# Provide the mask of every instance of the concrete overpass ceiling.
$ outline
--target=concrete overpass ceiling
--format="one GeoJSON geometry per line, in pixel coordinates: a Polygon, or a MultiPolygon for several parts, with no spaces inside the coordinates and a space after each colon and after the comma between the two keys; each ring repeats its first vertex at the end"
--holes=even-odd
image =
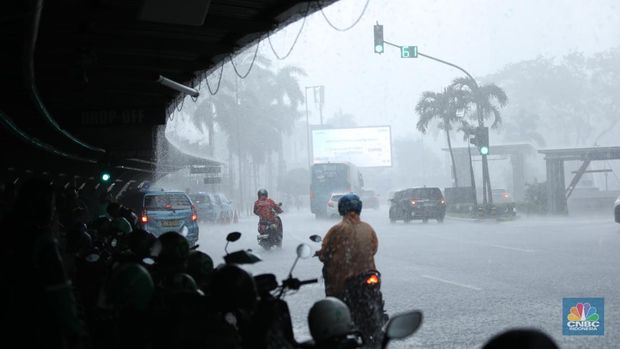
{"type": "Polygon", "coordinates": [[[63,166],[77,172],[88,172],[97,166],[66,158],[34,146],[33,139],[63,152],[105,163],[148,170],[153,170],[144,163],[128,162],[129,158],[152,161],[156,158],[153,136],[166,121],[166,111],[181,94],[157,82],[160,75],[191,87],[197,85],[204,76],[232,54],[250,45],[262,35],[288,24],[335,2],[334,0],[309,1],[289,0],[188,0],[183,2],[159,0],[53,0],[4,1],[0,6],[0,77],[5,92],[0,96],[0,110],[4,121],[0,126],[0,144],[3,162],[13,168],[39,171],[63,166]],[[45,108],[62,129],[88,144],[108,150],[106,154],[85,149],[53,129],[34,105],[31,86],[36,89],[45,108]],[[33,83],[28,80],[28,47],[33,48],[33,83]],[[7,125],[11,124],[32,139],[21,138],[7,125]]]}

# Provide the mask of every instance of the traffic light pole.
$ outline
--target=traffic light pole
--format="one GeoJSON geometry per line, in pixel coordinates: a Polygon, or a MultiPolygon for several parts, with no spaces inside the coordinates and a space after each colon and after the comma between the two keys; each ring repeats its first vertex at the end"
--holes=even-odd
{"type": "MultiPolygon", "coordinates": [[[[493,205],[490,177],[488,167],[488,160],[486,154],[482,154],[483,184],[483,205],[487,207],[487,204],[493,205]]],[[[470,74],[464,69],[455,64],[421,53],[418,50],[417,55],[451,66],[461,71],[466,74],[473,83],[476,89],[480,88],[479,87],[476,81],[471,74],[470,74]]],[[[483,120],[480,108],[477,107],[479,126],[483,128],[483,120]]],[[[471,152],[469,152],[470,160],[470,166],[472,169],[472,186],[475,193],[475,182],[473,178],[473,167],[472,163],[471,152]]],[[[477,205],[477,200],[474,200],[476,205],[477,205]]],[[[395,46],[394,44],[388,43],[390,45],[395,46]]]]}
{"type": "MultiPolygon", "coordinates": [[[[489,173],[488,171],[487,156],[482,154],[483,172],[483,203],[486,207],[487,202],[493,203],[492,202],[489,173]]],[[[437,62],[451,66],[461,71],[468,76],[468,77],[473,83],[477,90],[479,87],[476,81],[471,74],[461,67],[457,65],[441,59],[421,53],[417,50],[417,55],[433,60],[437,62]]],[[[477,206],[477,195],[473,167],[473,163],[468,140],[468,150],[470,169],[471,186],[474,193],[474,205],[477,206]]],[[[400,49],[402,47],[384,40],[383,43],[400,49]]],[[[480,108],[477,108],[479,122],[482,121],[480,108]]]]}
{"type": "Polygon", "coordinates": [[[473,192],[473,199],[474,207],[478,206],[477,200],[477,196],[475,184],[474,173],[472,160],[470,143],[468,138],[468,146],[469,166],[470,172],[471,184],[473,192]]]}

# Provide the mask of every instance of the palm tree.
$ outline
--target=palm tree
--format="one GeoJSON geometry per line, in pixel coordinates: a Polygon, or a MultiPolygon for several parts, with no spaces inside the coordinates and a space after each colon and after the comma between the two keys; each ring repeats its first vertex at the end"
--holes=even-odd
{"type": "Polygon", "coordinates": [[[475,107],[476,112],[472,118],[478,122],[478,126],[484,126],[484,121],[493,115],[492,128],[496,128],[500,125],[502,120],[499,110],[500,107],[504,107],[508,101],[505,91],[493,83],[480,86],[473,80],[469,78],[456,78],[453,82],[451,86],[456,89],[464,92],[467,103],[475,107]]]}
{"type": "Polygon", "coordinates": [[[423,93],[415,108],[416,112],[420,115],[416,126],[421,133],[426,133],[429,123],[435,119],[439,120],[438,127],[445,131],[452,164],[452,169],[455,185],[458,188],[458,183],[455,160],[451,143],[450,132],[453,123],[460,122],[459,111],[463,110],[467,107],[464,93],[451,87],[444,88],[444,91],[439,93],[435,92],[427,91],[423,93]]]}
{"type": "Polygon", "coordinates": [[[216,117],[213,101],[208,99],[204,99],[198,104],[194,113],[194,116],[191,120],[195,127],[202,131],[202,135],[207,134],[208,143],[209,155],[213,155],[213,149],[215,141],[215,132],[214,128],[215,124],[215,115],[216,117]]]}
{"type": "MultiPolygon", "coordinates": [[[[303,102],[303,94],[297,79],[305,73],[301,68],[290,66],[274,71],[269,60],[259,55],[255,60],[250,74],[244,79],[239,79],[235,76],[225,78],[222,82],[220,91],[217,95],[210,97],[212,105],[209,110],[213,112],[213,120],[226,135],[229,149],[239,157],[241,161],[252,160],[252,173],[258,173],[258,166],[266,165],[269,172],[272,168],[271,161],[273,153],[279,153],[279,172],[283,174],[282,134],[291,130],[296,119],[302,116],[297,107],[303,102]]],[[[249,67],[248,61],[242,57],[234,59],[240,71],[246,71],[249,67]]],[[[207,124],[211,120],[209,114],[205,111],[206,120],[196,121],[207,124]]]]}
{"type": "MultiPolygon", "coordinates": [[[[456,78],[450,86],[465,93],[466,103],[471,106],[475,107],[476,112],[469,117],[476,121],[479,127],[484,127],[484,121],[492,116],[493,118],[492,128],[497,128],[501,123],[501,116],[499,110],[500,107],[504,107],[508,101],[505,91],[493,83],[479,86],[474,79],[470,77],[466,78],[456,78]]],[[[487,156],[483,154],[482,159],[483,181],[483,203],[492,203],[491,187],[487,156]]]]}

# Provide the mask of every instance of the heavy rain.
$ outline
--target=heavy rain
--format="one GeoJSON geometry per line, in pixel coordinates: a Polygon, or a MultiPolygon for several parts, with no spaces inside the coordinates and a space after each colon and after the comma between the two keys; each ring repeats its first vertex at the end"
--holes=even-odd
{"type": "MultiPolygon", "coordinates": [[[[65,209],[81,199],[79,234],[92,231],[87,244],[81,236],[71,249],[71,232],[59,239],[68,274],[67,284],[75,284],[80,320],[88,330],[67,343],[95,347],[118,346],[117,337],[145,348],[182,345],[257,348],[615,348],[620,340],[620,277],[620,143],[620,7],[615,1],[474,1],[342,0],[297,2],[270,13],[271,28],[245,22],[244,35],[226,48],[206,48],[211,61],[182,82],[159,75],[158,87],[176,91],[162,110],[162,119],[147,136],[134,140],[152,142],[152,157],[143,159],[130,140],[120,151],[136,166],[149,163],[148,176],[132,179],[130,166],[109,160],[95,168],[96,179],[68,181],[57,201],[65,209]],[[107,322],[117,316],[125,323],[141,322],[140,335],[126,334],[107,322]],[[134,286],[121,285],[124,276],[150,290],[139,295],[134,286]],[[184,260],[176,262],[177,244],[186,246],[184,260]],[[141,281],[131,277],[128,265],[140,269],[141,281]],[[249,291],[252,305],[240,304],[249,291]],[[153,318],[166,320],[149,328],[153,318]],[[117,331],[104,340],[110,327],[117,331]]],[[[83,107],[82,121],[100,128],[124,119],[120,134],[128,138],[150,106],[117,114],[83,107]]],[[[12,207],[24,209],[24,194],[11,192],[34,175],[8,161],[9,171],[3,173],[3,219],[11,224],[12,207]]],[[[78,219],[60,214],[60,230],[73,231],[78,219]]],[[[206,4],[204,24],[227,2],[214,0],[215,11],[206,4]]],[[[82,52],[84,72],[100,58],[82,52]]],[[[0,107],[3,127],[15,134],[17,130],[0,107]]],[[[97,128],[75,131],[84,137],[95,137],[97,128]]],[[[6,248],[2,261],[8,262],[15,251],[6,248]]],[[[108,148],[107,142],[86,138],[90,143],[108,148]]],[[[181,50],[162,59],[192,54],[181,50]]],[[[67,175],[51,180],[56,188],[67,175]]],[[[140,16],[154,16],[144,6],[140,16]]],[[[46,198],[45,192],[22,190],[46,198]]]]}

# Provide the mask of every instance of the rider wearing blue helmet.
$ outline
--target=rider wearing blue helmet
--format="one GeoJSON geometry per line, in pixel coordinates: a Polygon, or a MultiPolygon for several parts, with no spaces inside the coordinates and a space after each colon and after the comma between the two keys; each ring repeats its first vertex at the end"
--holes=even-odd
{"type": "Polygon", "coordinates": [[[324,264],[323,273],[325,280],[326,296],[334,296],[342,299],[345,288],[345,283],[348,278],[370,270],[376,270],[374,259],[378,246],[378,241],[375,231],[368,223],[361,221],[360,216],[362,208],[362,202],[358,195],[349,193],[340,198],[338,205],[339,214],[343,217],[342,221],[332,227],[324,237],[321,250],[317,251],[319,258],[324,264]]]}

